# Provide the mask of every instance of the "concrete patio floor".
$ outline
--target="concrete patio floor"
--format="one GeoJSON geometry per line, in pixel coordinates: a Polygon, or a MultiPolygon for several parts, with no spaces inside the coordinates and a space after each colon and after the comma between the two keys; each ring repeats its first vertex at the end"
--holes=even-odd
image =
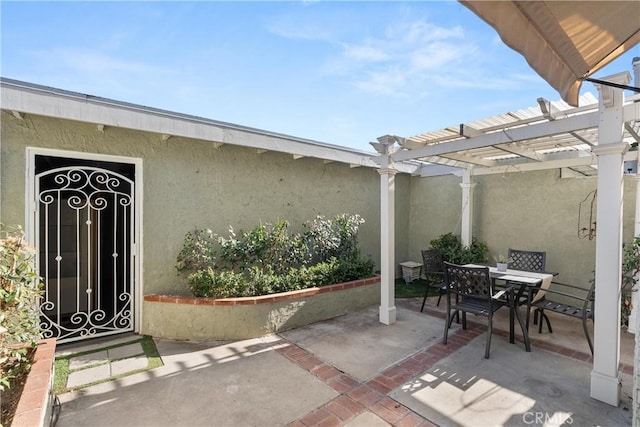
{"type": "Polygon", "coordinates": [[[466,332],[454,323],[448,345],[442,345],[443,322],[442,307],[435,308],[435,300],[428,302],[424,313],[419,312],[421,299],[397,299],[397,323],[389,326],[380,325],[375,307],[279,334],[245,341],[200,343],[155,340],[165,366],[62,395],[62,408],[57,426],[328,426],[333,425],[356,426],[446,426],[591,425],[618,426],[631,425],[631,368],[633,361],[633,335],[623,332],[621,345],[623,399],[618,408],[590,399],[589,394],[591,363],[580,322],[572,318],[551,317],[554,333],[532,331],[532,352],[525,353],[523,343],[508,344],[506,310],[498,319],[492,342],[490,359],[484,359],[485,318],[471,324],[466,332]]]}

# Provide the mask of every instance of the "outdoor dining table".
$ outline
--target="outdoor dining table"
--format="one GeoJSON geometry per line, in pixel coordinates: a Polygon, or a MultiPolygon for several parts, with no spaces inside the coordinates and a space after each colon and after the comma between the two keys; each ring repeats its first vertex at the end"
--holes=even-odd
{"type": "Polygon", "coordinates": [[[510,314],[510,328],[509,335],[510,343],[515,343],[514,328],[515,319],[517,319],[522,331],[526,351],[531,352],[528,331],[528,321],[530,314],[530,304],[544,297],[545,290],[549,288],[553,278],[558,273],[544,272],[533,272],[520,270],[508,269],[505,271],[500,271],[494,266],[471,264],[466,264],[467,267],[489,267],[490,278],[494,280],[504,280],[514,287],[514,293],[513,300],[507,302],[510,314]],[[527,300],[527,320],[525,325],[520,315],[519,308],[519,302],[525,296],[527,300]],[[534,296],[533,291],[537,291],[534,296]]]}

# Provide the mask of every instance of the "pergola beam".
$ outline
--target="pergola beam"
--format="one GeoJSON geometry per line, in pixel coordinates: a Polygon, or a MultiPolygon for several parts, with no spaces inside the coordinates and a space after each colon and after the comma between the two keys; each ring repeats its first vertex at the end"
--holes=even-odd
{"type": "Polygon", "coordinates": [[[461,153],[450,153],[444,154],[440,157],[457,161],[468,164],[478,165],[488,167],[492,167],[497,165],[497,161],[493,160],[484,159],[480,157],[471,155],[465,152],[461,153]]]}
{"type": "Polygon", "coordinates": [[[548,160],[548,158],[545,154],[539,153],[527,147],[515,142],[496,146],[495,148],[523,157],[540,162],[548,160]]]}
{"type": "Polygon", "coordinates": [[[577,130],[593,128],[598,127],[598,111],[569,117],[559,120],[537,123],[515,128],[510,128],[472,138],[463,138],[450,142],[427,146],[413,150],[396,152],[392,155],[392,159],[396,162],[424,157],[441,155],[449,153],[493,146],[568,133],[577,130]]]}
{"type": "MultiPolygon", "coordinates": [[[[569,168],[579,166],[592,166],[597,164],[597,158],[591,154],[585,155],[574,155],[572,151],[572,156],[560,155],[543,162],[517,162],[491,167],[481,168],[475,167],[472,173],[474,176],[534,171],[562,168],[569,168]]],[[[458,166],[430,164],[428,165],[423,165],[420,171],[420,177],[429,177],[446,175],[451,174],[461,176],[464,166],[456,167],[458,166]]],[[[637,160],[637,154],[634,152],[629,152],[624,155],[624,161],[628,161],[637,160]]]]}

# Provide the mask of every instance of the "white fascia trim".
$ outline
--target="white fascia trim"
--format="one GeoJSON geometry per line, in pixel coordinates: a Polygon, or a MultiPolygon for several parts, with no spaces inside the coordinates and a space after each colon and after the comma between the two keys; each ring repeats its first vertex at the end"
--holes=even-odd
{"type": "MultiPolygon", "coordinates": [[[[116,127],[215,142],[273,151],[374,168],[379,167],[372,159],[376,155],[295,137],[187,115],[71,92],[45,87],[8,79],[1,79],[0,87],[1,108],[11,111],[116,127]]],[[[416,170],[415,166],[398,164],[398,168],[401,172],[412,173],[416,170]]]]}

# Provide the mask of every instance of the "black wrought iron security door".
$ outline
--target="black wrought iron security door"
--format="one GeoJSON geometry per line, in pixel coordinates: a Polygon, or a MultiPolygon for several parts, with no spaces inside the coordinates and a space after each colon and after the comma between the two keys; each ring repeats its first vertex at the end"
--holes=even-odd
{"type": "Polygon", "coordinates": [[[60,343],[134,330],[134,287],[135,255],[134,187],[135,165],[44,156],[36,156],[36,243],[38,250],[39,273],[44,279],[44,296],[40,305],[42,326],[46,337],[56,337],[60,343]]]}

